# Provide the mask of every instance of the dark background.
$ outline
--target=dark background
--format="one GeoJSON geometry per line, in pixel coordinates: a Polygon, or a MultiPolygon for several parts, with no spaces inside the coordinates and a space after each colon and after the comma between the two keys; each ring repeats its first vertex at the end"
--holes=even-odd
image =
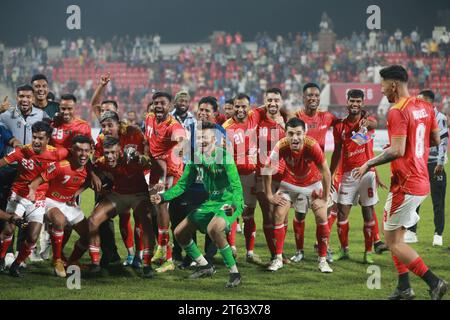
{"type": "Polygon", "coordinates": [[[342,1],[320,0],[187,0],[37,0],[2,0],[0,10],[0,40],[7,45],[22,45],[28,36],[46,36],[52,45],[57,45],[63,37],[89,36],[102,39],[109,39],[114,35],[161,34],[163,43],[206,41],[213,31],[219,30],[231,32],[241,31],[245,40],[254,40],[257,32],[266,31],[273,36],[277,34],[285,35],[289,32],[304,31],[318,31],[321,16],[324,11],[332,18],[338,38],[350,34],[354,30],[359,31],[366,30],[367,6],[374,4],[380,6],[382,28],[394,33],[396,27],[400,27],[405,34],[411,32],[417,26],[422,33],[430,37],[433,26],[445,24],[450,28],[450,0],[411,1],[407,0],[346,0],[342,1]],[[72,4],[80,5],[81,11],[81,31],[66,29],[67,7],[72,4]],[[447,9],[447,17],[438,18],[438,11],[447,9]]]}

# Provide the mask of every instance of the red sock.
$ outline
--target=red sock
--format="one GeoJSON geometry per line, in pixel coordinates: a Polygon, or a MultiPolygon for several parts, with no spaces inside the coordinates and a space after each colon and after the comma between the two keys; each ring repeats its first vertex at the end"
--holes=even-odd
{"type": "Polygon", "coordinates": [[[67,243],[70,238],[73,229],[70,227],[68,227],[64,229],[64,234],[62,242],[62,256],[64,256],[63,251],[67,243]]]}
{"type": "Polygon", "coordinates": [[[285,237],[284,235],[285,239],[287,234],[288,228],[288,224],[287,221],[284,225],[285,231],[285,237]]]}
{"type": "Polygon", "coordinates": [[[285,232],[284,224],[277,224],[279,225],[274,225],[274,229],[273,234],[274,232],[275,246],[275,252],[277,255],[283,253],[284,242],[285,232]]]}
{"type": "Polygon", "coordinates": [[[246,246],[246,250],[251,252],[254,248],[256,231],[256,226],[255,221],[253,216],[247,219],[244,219],[244,233],[246,246]]]}
{"type": "Polygon", "coordinates": [[[168,227],[162,227],[158,226],[158,245],[163,246],[167,246],[167,245],[169,241],[169,232],[168,227]]]}
{"type": "Polygon", "coordinates": [[[297,250],[303,250],[304,246],[304,237],[305,223],[305,219],[298,221],[296,217],[294,217],[293,222],[293,226],[295,237],[296,246],[297,250]]]}
{"type": "Polygon", "coordinates": [[[138,223],[135,222],[135,226],[134,230],[136,238],[135,237],[136,247],[137,251],[142,251],[144,246],[143,243],[143,230],[142,225],[140,222],[138,223]]]}
{"type": "Polygon", "coordinates": [[[89,245],[89,251],[91,259],[91,262],[94,264],[99,264],[100,260],[100,247],[93,245],[89,245]]]}
{"type": "Polygon", "coordinates": [[[236,221],[232,223],[230,232],[229,232],[227,236],[227,240],[230,246],[235,246],[236,233],[237,227],[237,221],[236,221]]]}
{"type": "Polygon", "coordinates": [[[62,251],[62,246],[64,235],[64,230],[56,230],[52,228],[51,233],[51,240],[53,255],[53,261],[55,261],[59,259],[61,259],[62,251]]]}
{"type": "Polygon", "coordinates": [[[330,231],[329,227],[328,222],[323,223],[325,224],[317,224],[316,229],[316,238],[318,245],[318,253],[319,257],[325,257],[327,253],[328,244],[328,240],[330,235],[330,231]]]}
{"type": "Polygon", "coordinates": [[[0,246],[0,257],[1,259],[5,258],[7,251],[12,242],[12,236],[11,236],[1,241],[0,246]]]}
{"type": "Polygon", "coordinates": [[[346,221],[340,222],[338,222],[338,227],[337,229],[340,242],[341,246],[341,248],[345,248],[344,249],[348,247],[348,241],[349,227],[349,223],[347,219],[346,221]]]}
{"type": "Polygon", "coordinates": [[[274,232],[273,225],[271,224],[267,225],[263,225],[263,229],[267,245],[272,255],[275,254],[275,249],[274,236],[274,232]]]}
{"type": "Polygon", "coordinates": [[[119,215],[120,232],[124,243],[127,249],[130,248],[134,248],[134,241],[132,229],[131,224],[131,218],[130,220],[131,214],[128,212],[123,214],[119,215]]]}
{"type": "Polygon", "coordinates": [[[330,231],[331,231],[333,225],[337,218],[337,212],[333,210],[330,210],[330,215],[328,217],[328,223],[330,231]]]}
{"type": "Polygon", "coordinates": [[[79,240],[75,243],[74,248],[68,262],[70,264],[74,262],[76,262],[81,258],[88,248],[82,244],[81,244],[80,240],[79,240]]]}
{"type": "Polygon", "coordinates": [[[365,251],[367,252],[371,252],[372,250],[373,245],[374,233],[375,221],[371,220],[373,221],[368,222],[364,222],[363,230],[365,242],[365,251]]]}
{"type": "Polygon", "coordinates": [[[376,212],[374,207],[373,212],[373,219],[375,223],[373,231],[373,242],[375,243],[381,240],[379,232],[379,226],[377,217],[376,212]]]}
{"type": "Polygon", "coordinates": [[[144,248],[143,253],[143,266],[150,266],[151,264],[151,260],[153,256],[153,249],[149,248],[144,248]]]}
{"type": "Polygon", "coordinates": [[[417,257],[413,262],[408,265],[407,266],[408,269],[415,274],[420,277],[423,277],[424,275],[428,270],[428,268],[423,261],[421,257],[417,257]]]}
{"type": "Polygon", "coordinates": [[[172,248],[170,244],[167,247],[166,255],[166,259],[167,261],[171,261],[172,259],[172,248]]]}
{"type": "Polygon", "coordinates": [[[404,264],[393,254],[392,253],[392,258],[395,266],[399,275],[405,273],[409,271],[405,264],[404,264]]]}
{"type": "Polygon", "coordinates": [[[25,261],[34,249],[36,245],[35,244],[35,243],[30,244],[25,240],[22,245],[19,251],[19,253],[16,259],[15,258],[15,263],[20,265],[21,263],[25,261]]]}

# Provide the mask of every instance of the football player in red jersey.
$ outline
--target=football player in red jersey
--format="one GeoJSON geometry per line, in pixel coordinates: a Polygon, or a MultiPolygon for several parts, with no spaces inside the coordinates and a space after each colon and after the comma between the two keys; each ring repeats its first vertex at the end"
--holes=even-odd
{"type": "Polygon", "coordinates": [[[250,110],[250,98],[245,94],[240,93],[234,99],[234,116],[226,121],[223,125],[228,138],[232,143],[233,150],[229,151],[234,155],[234,159],[238,169],[244,193],[245,208],[242,217],[244,224],[244,233],[247,253],[245,261],[258,264],[262,261],[254,252],[256,229],[254,215],[256,204],[256,180],[255,173],[257,161],[257,137],[256,132],[258,123],[260,122],[261,114],[264,110],[259,108],[250,110]]]}
{"type": "Polygon", "coordinates": [[[234,104],[233,99],[228,99],[224,102],[226,103],[223,105],[224,114],[227,119],[229,119],[233,117],[235,112],[234,111],[234,104]]]}
{"type": "Polygon", "coordinates": [[[103,143],[103,156],[97,159],[95,163],[95,170],[101,175],[108,175],[113,182],[112,192],[105,195],[105,196],[94,209],[88,220],[89,224],[90,242],[89,249],[92,263],[91,268],[91,272],[96,273],[100,271],[100,238],[98,233],[100,224],[109,218],[111,218],[118,214],[124,214],[133,209],[134,216],[142,222],[143,229],[144,257],[144,277],[152,277],[152,272],[150,261],[153,252],[154,244],[154,236],[152,228],[152,223],[150,211],[150,201],[148,191],[148,187],[144,175],[144,171],[148,166],[149,163],[146,157],[136,152],[132,159],[123,156],[120,140],[116,138],[108,136],[103,143]]]}
{"type": "MultiPolygon", "coordinates": [[[[119,139],[122,152],[126,150],[134,150],[143,155],[146,151],[146,141],[144,135],[138,127],[131,125],[127,125],[120,121],[117,113],[112,111],[106,111],[102,113],[100,120],[102,131],[97,138],[97,141],[95,147],[94,159],[101,157],[103,154],[103,143],[106,137],[113,137],[119,139]]],[[[122,238],[127,249],[128,255],[124,265],[131,265],[137,268],[140,268],[141,253],[138,251],[142,251],[142,227],[138,216],[134,215],[135,225],[135,232],[138,236],[136,240],[136,246],[138,250],[134,252],[133,233],[131,232],[130,217],[130,213],[121,213],[119,217],[120,230],[122,238]]]]}
{"type": "MultiPolygon", "coordinates": [[[[145,123],[145,133],[150,149],[151,156],[156,160],[153,166],[150,174],[149,189],[151,194],[164,191],[172,187],[176,183],[183,173],[183,163],[180,154],[183,148],[183,144],[186,139],[186,134],[184,128],[173,116],[169,114],[172,104],[172,96],[165,92],[156,92],[152,98],[154,108],[154,112],[147,115],[145,123]]],[[[158,233],[158,244],[157,249],[153,258],[153,262],[165,263],[165,260],[171,260],[171,249],[169,243],[169,229],[170,219],[167,202],[156,206],[157,213],[158,233]]]]}
{"type": "MultiPolygon", "coordinates": [[[[278,141],[285,137],[284,126],[285,128],[285,120],[281,112],[283,105],[282,91],[277,88],[270,88],[264,92],[264,112],[261,113],[261,118],[258,124],[257,134],[258,140],[258,158],[256,170],[256,194],[263,216],[263,229],[267,245],[271,254],[273,260],[275,257],[275,247],[273,239],[273,227],[272,216],[273,206],[268,201],[263,189],[262,176],[262,170],[271,152],[278,141]]],[[[272,178],[272,190],[274,194],[279,186],[285,166],[284,160],[280,160],[278,171],[272,178]]],[[[289,259],[284,259],[285,264],[289,262],[289,259]]],[[[287,219],[286,226],[287,228],[287,219]]]]}
{"type": "Polygon", "coordinates": [[[280,186],[277,192],[273,195],[272,188],[272,174],[263,174],[264,188],[269,202],[275,205],[273,217],[276,258],[272,260],[268,267],[268,271],[276,271],[283,267],[282,255],[286,230],[284,221],[292,204],[297,212],[305,212],[311,206],[316,219],[316,235],[318,243],[319,263],[319,271],[326,273],[333,272],[326,260],[329,232],[327,217],[327,204],[330,193],[331,175],[323,151],[315,140],[305,135],[306,124],[298,118],[292,118],[286,124],[286,137],[278,142],[271,154],[265,169],[274,173],[278,172],[279,159],[285,159],[286,166],[280,186]]]}
{"type": "Polygon", "coordinates": [[[62,246],[64,234],[64,229],[67,223],[80,234],[80,239],[75,243],[73,251],[67,263],[67,266],[77,262],[88,248],[89,242],[89,230],[87,221],[83,212],[76,202],[76,197],[90,185],[90,171],[87,166],[92,149],[92,139],[88,136],[83,136],[79,135],[72,138],[71,156],[66,160],[53,163],[35,179],[34,179],[30,185],[29,199],[34,200],[36,191],[41,183],[49,183],[49,187],[46,194],[46,215],[51,224],[51,238],[53,253],[53,262],[55,274],[60,277],[66,277],[66,274],[62,258],[62,246]]]}
{"type": "MultiPolygon", "coordinates": [[[[27,198],[29,191],[28,184],[43,171],[47,169],[48,165],[52,162],[63,160],[68,156],[68,150],[63,148],[57,149],[48,144],[52,133],[52,129],[48,123],[43,121],[39,121],[32,125],[32,143],[21,148],[19,147],[2,159],[0,159],[0,167],[14,162],[18,162],[18,176],[13,184],[6,211],[9,215],[22,217],[29,222],[26,232],[26,238],[19,251],[19,254],[10,268],[9,272],[11,276],[20,277],[19,268],[20,264],[28,257],[35,246],[42,227],[45,210],[45,194],[48,187],[47,183],[41,185],[37,190],[34,202],[27,198]]],[[[0,234],[1,243],[0,248],[0,260],[4,259],[6,251],[12,240],[12,235],[14,231],[14,224],[8,223],[4,229],[0,234]]]]}
{"type": "Polygon", "coordinates": [[[78,135],[86,136],[87,137],[91,137],[91,128],[88,122],[74,116],[74,109],[76,105],[77,100],[75,96],[71,94],[65,94],[61,96],[60,109],[60,114],[62,119],[62,123],[58,123],[57,121],[52,121],[53,132],[50,144],[57,148],[63,147],[69,150],[72,146],[72,138],[78,135]]]}
{"type": "MultiPolygon", "coordinates": [[[[312,138],[318,142],[322,150],[325,151],[326,132],[340,120],[337,117],[328,111],[323,111],[319,110],[320,100],[320,87],[314,83],[306,83],[303,88],[303,100],[304,108],[294,114],[289,114],[287,118],[296,117],[305,122],[306,126],[306,135],[312,138]]],[[[304,243],[305,221],[306,212],[297,212],[296,210],[293,225],[297,250],[296,254],[290,259],[294,262],[300,262],[304,257],[304,252],[303,247],[304,243]]],[[[329,210],[331,219],[336,216],[334,213],[335,211],[337,215],[337,207],[333,207],[329,210]]],[[[332,262],[330,251],[327,257],[331,263],[332,262]]]]}
{"type": "Polygon", "coordinates": [[[362,209],[364,221],[364,226],[363,230],[365,243],[364,263],[374,264],[372,252],[375,230],[375,222],[373,216],[374,205],[378,202],[376,173],[373,169],[360,180],[355,180],[352,175],[352,171],[363,164],[371,158],[373,154],[373,145],[370,139],[367,135],[372,135],[375,131],[366,129],[368,120],[375,122],[375,119],[365,119],[362,115],[362,110],[364,98],[364,94],[363,90],[353,89],[347,92],[348,110],[348,116],[344,119],[335,125],[333,133],[334,137],[335,147],[331,161],[330,170],[333,176],[341,160],[342,162],[342,179],[339,186],[337,199],[338,207],[338,234],[341,245],[339,252],[334,255],[333,259],[338,260],[349,258],[348,247],[348,243],[349,225],[348,218],[352,205],[359,200],[362,209]],[[360,138],[365,140],[357,141],[355,137],[360,134],[360,138]],[[360,132],[363,129],[368,132],[360,132]]]}
{"type": "Polygon", "coordinates": [[[407,87],[408,73],[402,66],[393,65],[380,70],[382,92],[393,105],[388,111],[387,124],[390,146],[377,156],[371,159],[355,170],[355,179],[363,178],[372,167],[391,162],[391,184],[384,211],[384,231],[386,243],[391,251],[393,260],[398,272],[398,285],[394,292],[389,298],[393,300],[412,299],[416,296],[410,285],[408,273],[412,272],[423,279],[430,288],[429,292],[432,300],[440,300],[448,290],[448,283],[434,274],[425,264],[416,251],[404,242],[404,234],[407,228],[415,224],[419,219],[416,210],[430,191],[429,177],[427,168],[428,154],[428,149],[430,145],[438,146],[440,141],[439,129],[433,107],[430,103],[410,96],[407,87]]]}

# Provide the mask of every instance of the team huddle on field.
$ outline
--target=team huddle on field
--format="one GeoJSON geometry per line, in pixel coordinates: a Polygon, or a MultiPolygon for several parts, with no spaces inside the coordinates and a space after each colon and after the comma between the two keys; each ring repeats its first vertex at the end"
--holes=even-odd
{"type": "Polygon", "coordinates": [[[258,203],[262,213],[262,227],[271,259],[265,264],[268,271],[276,272],[288,263],[298,263],[304,259],[305,215],[311,208],[316,222],[316,243],[318,270],[323,273],[334,272],[329,264],[349,257],[349,214],[352,206],[360,205],[364,222],[363,232],[365,243],[363,263],[373,264],[375,260],[374,254],[390,250],[399,275],[399,284],[389,299],[412,299],[415,295],[409,283],[409,270],[429,284],[431,299],[441,299],[448,289],[447,282],[433,274],[415,251],[403,242],[404,231],[419,220],[415,211],[430,191],[427,164],[429,146],[439,144],[439,132],[432,104],[426,101],[426,91],[419,97],[410,97],[407,91],[407,71],[399,65],[381,69],[381,90],[392,104],[387,117],[390,142],[378,157],[373,153],[373,137],[378,121],[364,110],[364,91],[355,88],[347,92],[347,117],[339,119],[330,112],[320,111],[320,86],[310,82],[303,87],[303,109],[295,112],[284,108],[282,90],[273,87],[264,92],[264,106],[251,108],[250,98],[242,93],[227,101],[224,114],[220,114],[217,100],[209,95],[198,100],[195,115],[189,111],[190,97],[187,91],[178,92],[174,98],[167,92],[155,92],[142,129],[119,118],[116,102],[99,98],[110,80],[109,75],[103,75],[91,104],[102,128],[94,144],[88,123],[74,116],[77,99],[71,94],[62,95],[58,113],[51,115],[33,105],[33,87],[28,85],[17,88],[17,105],[0,115],[0,124],[14,119],[43,113],[30,127],[29,143],[18,137],[9,140],[12,151],[0,160],[0,167],[15,164],[17,169],[5,211],[0,211],[0,219],[6,222],[0,234],[0,269],[6,270],[5,257],[18,225],[25,234],[18,255],[9,267],[9,275],[20,277],[20,266],[32,252],[44,226],[50,234],[56,276],[66,277],[66,266],[77,264],[87,250],[91,258],[90,273],[100,273],[104,238],[100,229],[112,218],[119,214],[122,237],[129,253],[125,264],[141,268],[144,279],[175,269],[177,260],[180,268],[196,267],[190,279],[213,276],[216,272],[212,257],[219,252],[230,275],[225,287],[237,287],[242,280],[237,263],[236,231],[242,218],[245,241],[245,262],[263,264],[255,250],[255,210],[258,203]],[[385,243],[381,241],[375,206],[378,202],[377,189],[384,186],[374,167],[391,161],[391,183],[383,217],[385,243]],[[290,208],[296,212],[293,221],[296,251],[290,259],[283,253],[290,208]],[[85,214],[80,207],[82,192],[88,188],[95,189],[95,206],[90,214],[85,214]],[[335,148],[329,165],[324,154],[326,133],[331,127],[333,131],[335,148]],[[329,248],[330,230],[336,221],[340,248],[334,255],[329,248]],[[67,259],[62,251],[73,229],[80,235],[67,259]],[[205,234],[205,255],[201,252],[195,236],[197,231],[205,234]],[[133,213],[136,232],[134,240],[129,213],[133,213]]]}

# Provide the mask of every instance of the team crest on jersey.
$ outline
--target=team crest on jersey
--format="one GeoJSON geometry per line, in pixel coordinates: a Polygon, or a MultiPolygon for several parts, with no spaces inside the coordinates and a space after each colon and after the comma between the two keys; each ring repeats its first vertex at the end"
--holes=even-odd
{"type": "Polygon", "coordinates": [[[49,173],[53,172],[56,168],[56,164],[57,163],[53,162],[51,163],[50,163],[48,168],[47,171],[49,173]]]}

